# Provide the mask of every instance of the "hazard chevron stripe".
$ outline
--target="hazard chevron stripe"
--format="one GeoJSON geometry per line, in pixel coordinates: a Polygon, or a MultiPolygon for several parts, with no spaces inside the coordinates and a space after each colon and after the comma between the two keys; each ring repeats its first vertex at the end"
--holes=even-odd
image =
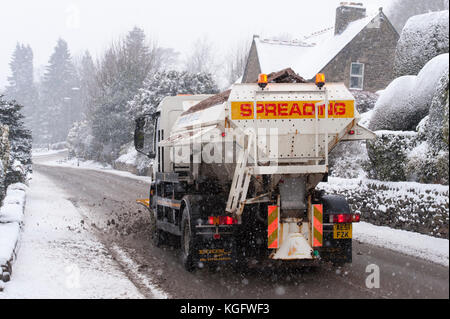
{"type": "Polygon", "coordinates": [[[313,217],[313,247],[322,247],[323,245],[323,205],[321,204],[317,204],[313,205],[313,207],[314,212],[313,217]]]}
{"type": "Polygon", "coordinates": [[[278,238],[279,218],[279,211],[278,206],[268,206],[268,248],[275,249],[279,248],[278,247],[278,238]]]}

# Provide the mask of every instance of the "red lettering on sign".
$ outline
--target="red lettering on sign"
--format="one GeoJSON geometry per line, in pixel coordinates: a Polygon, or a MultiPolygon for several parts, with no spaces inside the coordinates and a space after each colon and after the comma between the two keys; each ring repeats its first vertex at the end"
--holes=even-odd
{"type": "Polygon", "coordinates": [[[277,116],[276,108],[276,104],[266,104],[265,109],[265,116],[268,116],[269,114],[273,114],[273,116],[277,116]]]}
{"type": "Polygon", "coordinates": [[[336,103],[334,107],[334,114],[337,115],[345,115],[346,111],[346,107],[345,103],[336,103]]]}
{"type": "Polygon", "coordinates": [[[306,115],[314,115],[315,110],[315,106],[314,103],[305,103],[303,106],[303,114],[306,115]],[[309,111],[306,109],[308,108],[312,109],[309,111]]]}
{"type": "Polygon", "coordinates": [[[252,115],[252,109],[250,104],[241,104],[240,110],[241,112],[241,116],[243,116],[247,117],[252,115]]]}
{"type": "Polygon", "coordinates": [[[299,105],[297,103],[293,103],[292,107],[290,111],[289,116],[291,116],[296,113],[297,114],[300,116],[302,115],[299,105]]]}
{"type": "Polygon", "coordinates": [[[288,115],[287,110],[288,104],[286,103],[279,103],[278,106],[278,115],[281,116],[288,116],[289,114],[288,115]]]}
{"type": "Polygon", "coordinates": [[[264,105],[262,104],[257,104],[257,113],[259,114],[264,113],[264,105]]]}

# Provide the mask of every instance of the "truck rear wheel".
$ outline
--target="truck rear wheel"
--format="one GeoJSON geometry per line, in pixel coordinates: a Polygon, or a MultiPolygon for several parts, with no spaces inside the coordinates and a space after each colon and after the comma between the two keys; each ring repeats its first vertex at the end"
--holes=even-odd
{"type": "Polygon", "coordinates": [[[181,226],[181,241],[182,261],[183,265],[186,270],[190,272],[195,269],[195,262],[194,258],[195,250],[195,236],[192,230],[189,214],[186,207],[183,210],[181,226]]]}

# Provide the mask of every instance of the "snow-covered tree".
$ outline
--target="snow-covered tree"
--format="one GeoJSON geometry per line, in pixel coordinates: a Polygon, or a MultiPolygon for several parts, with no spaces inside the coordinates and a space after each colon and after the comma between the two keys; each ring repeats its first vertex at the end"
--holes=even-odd
{"type": "Polygon", "coordinates": [[[449,52],[449,11],[432,12],[411,17],[407,22],[401,33],[400,38],[397,45],[394,63],[394,75],[397,77],[405,75],[417,75],[419,71],[423,68],[426,63],[436,56],[449,52]]]}
{"type": "Polygon", "coordinates": [[[449,10],[449,0],[391,0],[387,6],[386,13],[389,19],[396,29],[399,34],[401,32],[405,24],[409,18],[415,15],[432,12],[445,10],[449,10]]]}
{"type": "Polygon", "coordinates": [[[87,50],[81,58],[81,60],[76,65],[79,81],[79,90],[77,90],[79,95],[80,105],[80,110],[76,119],[77,121],[81,120],[83,114],[87,116],[92,113],[94,105],[94,100],[98,93],[98,86],[96,80],[96,69],[95,64],[91,55],[87,50]]]}
{"type": "Polygon", "coordinates": [[[14,102],[4,100],[2,96],[0,96],[0,125],[8,127],[8,140],[10,149],[9,156],[9,164],[6,170],[5,183],[8,185],[18,182],[25,182],[28,174],[32,171],[31,150],[32,145],[31,132],[25,128],[23,121],[24,117],[21,113],[22,106],[14,102]]]}
{"type": "Polygon", "coordinates": [[[193,74],[188,72],[169,71],[167,72],[159,72],[150,76],[145,82],[142,89],[140,89],[138,94],[128,103],[129,107],[129,113],[132,118],[136,118],[145,114],[152,114],[165,96],[175,96],[179,94],[213,94],[218,92],[218,88],[210,74],[200,73],[193,74]]]}
{"type": "Polygon", "coordinates": [[[79,87],[77,75],[67,43],[64,39],[59,39],[53,53],[50,58],[48,66],[42,80],[42,87],[39,126],[43,127],[35,135],[39,142],[56,142],[65,141],[69,130],[74,120],[79,112],[79,95],[77,91],[79,87]],[[48,140],[42,139],[48,131],[48,140]]]}
{"type": "Polygon", "coordinates": [[[36,107],[38,103],[38,94],[34,81],[33,52],[30,46],[17,43],[15,50],[10,63],[11,75],[8,79],[8,84],[5,91],[5,95],[8,99],[15,100],[24,107],[22,111],[25,116],[25,121],[31,127],[33,118],[36,112],[36,107]]]}
{"type": "Polygon", "coordinates": [[[110,162],[118,156],[121,146],[131,141],[134,124],[128,113],[127,102],[132,99],[142,86],[146,77],[154,72],[159,65],[160,56],[155,46],[147,42],[143,30],[135,28],[129,32],[124,40],[117,41],[111,45],[99,63],[96,79],[99,90],[98,95],[95,100],[95,107],[89,119],[95,144],[103,146],[102,155],[104,160],[110,162]]]}

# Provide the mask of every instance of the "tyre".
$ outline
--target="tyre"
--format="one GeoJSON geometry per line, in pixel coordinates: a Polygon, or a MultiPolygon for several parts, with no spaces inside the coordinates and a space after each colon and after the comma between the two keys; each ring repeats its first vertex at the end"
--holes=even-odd
{"type": "Polygon", "coordinates": [[[192,229],[189,214],[186,207],[183,210],[181,226],[181,252],[182,262],[184,267],[187,271],[192,272],[195,268],[195,259],[194,257],[196,244],[195,239],[195,235],[192,229]]]}

